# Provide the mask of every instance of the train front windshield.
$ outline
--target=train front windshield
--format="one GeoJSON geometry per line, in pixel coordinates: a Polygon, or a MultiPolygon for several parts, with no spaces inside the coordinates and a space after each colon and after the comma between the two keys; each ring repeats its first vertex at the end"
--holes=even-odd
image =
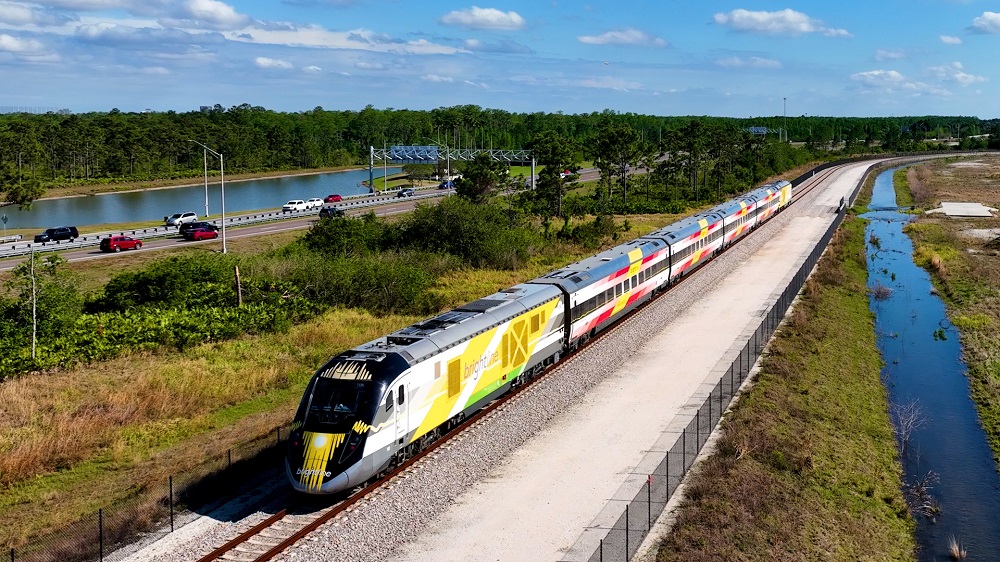
{"type": "Polygon", "coordinates": [[[300,409],[300,413],[304,415],[303,426],[304,431],[323,433],[337,432],[346,420],[352,422],[360,417],[365,419],[373,412],[378,392],[371,381],[348,380],[317,377],[310,392],[304,398],[304,411],[300,409]]]}

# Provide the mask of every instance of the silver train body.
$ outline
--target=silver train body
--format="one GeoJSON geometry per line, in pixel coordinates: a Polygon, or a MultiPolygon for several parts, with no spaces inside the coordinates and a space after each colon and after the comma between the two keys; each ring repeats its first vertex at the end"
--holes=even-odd
{"type": "Polygon", "coordinates": [[[297,491],[314,494],[330,494],[354,488],[412,456],[457,423],[517,385],[528,380],[703,263],[775,215],[792,200],[792,185],[780,180],[581,261],[420,322],[354,348],[330,359],[311,379],[294,418],[285,464],[289,481],[297,491]]]}

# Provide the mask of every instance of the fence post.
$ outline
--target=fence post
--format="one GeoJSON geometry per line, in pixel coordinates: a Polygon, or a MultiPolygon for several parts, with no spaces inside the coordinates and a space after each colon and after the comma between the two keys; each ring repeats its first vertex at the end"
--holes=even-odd
{"type": "Polygon", "coordinates": [[[10,551],[10,558],[11,562],[15,562],[15,553],[14,548],[11,548],[10,551]]]}
{"type": "Polygon", "coordinates": [[[682,468],[681,475],[683,476],[687,469],[686,458],[686,441],[687,429],[686,427],[682,434],[682,468]]]}
{"type": "Polygon", "coordinates": [[[647,500],[648,512],[647,531],[651,531],[651,489],[653,480],[653,476],[649,474],[647,485],[647,500]]]}
{"type": "Polygon", "coordinates": [[[174,511],[173,496],[172,475],[168,477],[169,487],[169,498],[170,518],[171,532],[174,532],[174,511]]]}
{"type": "Polygon", "coordinates": [[[700,448],[701,444],[700,419],[700,407],[696,413],[696,450],[700,448]]]}
{"type": "Polygon", "coordinates": [[[99,552],[100,560],[103,561],[103,510],[101,507],[99,510],[99,552]]]}
{"type": "Polygon", "coordinates": [[[599,562],[603,562],[603,537],[600,541],[599,556],[599,562]]]}
{"type": "Polygon", "coordinates": [[[629,520],[629,509],[626,505],[625,516],[625,559],[627,560],[630,558],[629,553],[629,527],[630,529],[629,520]]]}

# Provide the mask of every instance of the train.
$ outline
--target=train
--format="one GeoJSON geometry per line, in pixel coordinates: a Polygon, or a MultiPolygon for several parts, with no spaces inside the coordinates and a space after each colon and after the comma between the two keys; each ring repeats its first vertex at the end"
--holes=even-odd
{"type": "Polygon", "coordinates": [[[353,489],[406,461],[456,425],[498,397],[533,378],[633,310],[777,214],[792,201],[792,184],[777,180],[742,195],[580,261],[416,323],[346,351],[328,360],[310,379],[293,419],[285,457],[285,473],[294,490],[307,494],[333,494],[353,489]]]}

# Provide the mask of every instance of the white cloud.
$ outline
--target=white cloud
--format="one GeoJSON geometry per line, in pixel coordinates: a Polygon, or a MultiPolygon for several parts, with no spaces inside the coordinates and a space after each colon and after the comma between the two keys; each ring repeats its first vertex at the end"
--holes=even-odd
{"type": "Polygon", "coordinates": [[[479,39],[467,39],[463,42],[463,46],[467,51],[494,53],[517,54],[531,54],[535,51],[528,47],[520,44],[511,40],[504,39],[494,43],[480,41],[479,39]]]}
{"type": "Polygon", "coordinates": [[[927,94],[939,96],[948,96],[952,95],[950,91],[941,87],[921,82],[910,80],[896,70],[879,70],[862,72],[851,75],[851,79],[860,83],[868,89],[882,93],[889,94],[905,93],[915,97],[927,94]]]}
{"type": "Polygon", "coordinates": [[[0,52],[7,52],[23,54],[32,53],[40,53],[43,49],[42,43],[32,39],[24,39],[5,34],[0,34],[0,52]]]}
{"type": "Polygon", "coordinates": [[[477,87],[485,89],[489,86],[485,83],[479,83],[467,80],[464,80],[463,83],[470,86],[477,87]]]}
{"type": "Polygon", "coordinates": [[[317,74],[322,72],[323,69],[321,67],[313,65],[310,65],[302,68],[303,71],[307,73],[313,74],[317,74]]]}
{"type": "Polygon", "coordinates": [[[354,64],[355,67],[360,69],[367,70],[383,70],[386,68],[384,64],[376,62],[359,61],[354,64]]]}
{"type": "Polygon", "coordinates": [[[253,27],[227,32],[226,36],[233,41],[264,44],[334,49],[353,49],[366,51],[421,55],[438,54],[453,54],[463,51],[452,47],[431,43],[423,39],[411,41],[403,41],[362,29],[341,32],[328,30],[318,26],[286,26],[253,27]]]}
{"type": "Polygon", "coordinates": [[[822,21],[811,18],[804,13],[789,9],[774,12],[758,11],[751,11],[743,9],[737,9],[727,13],[716,13],[713,20],[718,24],[727,26],[737,31],[757,33],[799,35],[807,33],[819,33],[832,37],[849,37],[853,36],[846,30],[827,27],[822,21]]]}
{"type": "Polygon", "coordinates": [[[582,87],[601,89],[609,89],[628,92],[632,89],[641,88],[642,84],[640,83],[612,77],[604,77],[595,79],[584,79],[577,84],[582,87]]]}
{"type": "Polygon", "coordinates": [[[759,57],[742,58],[740,57],[728,57],[730,58],[718,59],[715,63],[716,65],[728,68],[751,68],[774,69],[779,69],[783,67],[780,62],[776,60],[759,57]]]}
{"type": "Polygon", "coordinates": [[[939,79],[949,81],[953,81],[965,86],[975,83],[987,81],[987,78],[967,73],[963,71],[963,65],[956,61],[948,65],[926,68],[927,72],[939,79]]]}
{"type": "Polygon", "coordinates": [[[76,21],[76,17],[72,15],[11,2],[0,2],[0,23],[16,26],[59,26],[71,21],[76,21]]]}
{"type": "Polygon", "coordinates": [[[625,45],[658,46],[657,47],[667,46],[669,44],[663,39],[633,28],[625,28],[625,29],[609,31],[597,36],[578,36],[577,39],[582,43],[600,45],[608,44],[625,45]]]}
{"type": "Polygon", "coordinates": [[[972,23],[971,31],[978,33],[995,34],[1000,33],[1000,13],[986,11],[980,16],[975,18],[972,23]]]}
{"type": "Polygon", "coordinates": [[[493,8],[480,8],[474,5],[470,10],[455,10],[441,17],[440,22],[447,25],[453,25],[476,29],[493,29],[516,30],[524,27],[526,21],[516,12],[512,11],[506,12],[493,8]]]}
{"type": "Polygon", "coordinates": [[[940,41],[946,44],[954,45],[961,44],[962,40],[958,37],[943,35],[939,36],[940,41]]]}
{"type": "Polygon", "coordinates": [[[253,60],[255,66],[264,69],[290,69],[294,67],[290,62],[278,59],[274,59],[266,57],[258,57],[253,60]]]}
{"type": "Polygon", "coordinates": [[[183,5],[182,13],[193,19],[198,24],[205,24],[212,29],[233,29],[245,26],[252,20],[246,15],[237,13],[233,7],[217,0],[187,0],[183,5]]]}
{"type": "Polygon", "coordinates": [[[905,51],[901,49],[877,49],[873,58],[877,61],[897,60],[905,58],[907,55],[905,51]]]}
{"type": "Polygon", "coordinates": [[[141,69],[141,72],[145,74],[156,75],[165,75],[170,74],[169,70],[163,67],[159,66],[153,67],[145,67],[141,69]]]}
{"type": "Polygon", "coordinates": [[[435,74],[428,74],[420,77],[420,79],[426,81],[430,82],[443,83],[450,83],[454,81],[453,78],[449,77],[442,76],[435,74]]]}
{"type": "Polygon", "coordinates": [[[851,75],[851,79],[870,86],[882,86],[890,84],[899,84],[905,82],[905,77],[897,71],[893,70],[881,70],[875,70],[862,72],[851,75]]]}

